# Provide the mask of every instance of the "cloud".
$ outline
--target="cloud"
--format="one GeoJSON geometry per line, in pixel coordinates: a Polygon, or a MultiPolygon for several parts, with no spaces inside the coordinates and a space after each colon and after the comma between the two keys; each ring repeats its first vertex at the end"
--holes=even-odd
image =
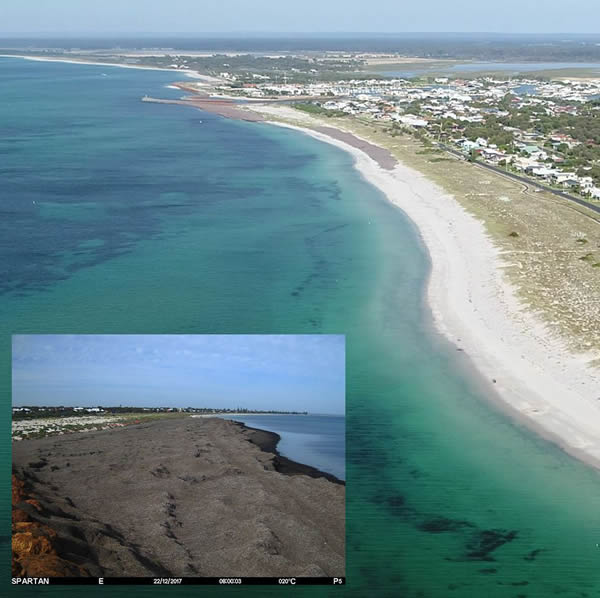
{"type": "Polygon", "coordinates": [[[150,400],[165,404],[165,396],[174,406],[185,400],[185,404],[198,404],[219,401],[263,409],[272,408],[274,404],[287,405],[289,409],[312,410],[321,407],[320,412],[343,412],[344,396],[344,337],[329,335],[74,335],[20,335],[13,338],[13,402],[20,404],[66,404],[66,398],[73,397],[77,389],[77,404],[87,396],[97,404],[98,397],[106,396],[105,405],[110,400],[128,400],[135,404],[150,400]]]}

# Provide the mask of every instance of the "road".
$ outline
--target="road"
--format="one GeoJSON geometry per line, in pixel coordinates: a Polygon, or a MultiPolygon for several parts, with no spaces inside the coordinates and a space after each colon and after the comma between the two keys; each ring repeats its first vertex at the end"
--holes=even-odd
{"type": "MultiPolygon", "coordinates": [[[[483,162],[473,162],[476,166],[487,169],[527,185],[546,191],[562,198],[578,204],[588,209],[600,214],[600,206],[594,205],[582,199],[577,198],[569,194],[534,181],[529,178],[509,172],[499,167],[483,162]]],[[[437,143],[440,148],[453,155],[464,159],[464,154],[457,150],[440,142],[437,143]]]]}

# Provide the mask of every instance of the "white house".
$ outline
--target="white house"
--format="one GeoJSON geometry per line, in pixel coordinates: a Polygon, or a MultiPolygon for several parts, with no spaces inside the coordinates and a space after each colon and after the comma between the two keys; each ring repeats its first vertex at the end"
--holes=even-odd
{"type": "Polygon", "coordinates": [[[534,167],[531,169],[531,173],[536,176],[547,179],[549,179],[556,171],[553,170],[549,168],[542,166],[538,167],[534,167]]]}
{"type": "Polygon", "coordinates": [[[577,179],[574,173],[564,172],[554,172],[551,177],[553,183],[558,184],[562,184],[569,181],[577,179]]]}
{"type": "Polygon", "coordinates": [[[503,159],[507,157],[505,153],[493,148],[482,148],[481,153],[484,158],[492,162],[498,162],[503,159]]]}
{"type": "Polygon", "coordinates": [[[426,127],[428,123],[426,120],[417,117],[412,115],[399,115],[395,119],[406,125],[412,126],[417,128],[422,127],[426,127]]]}
{"type": "Polygon", "coordinates": [[[480,149],[480,145],[476,142],[468,140],[465,140],[460,143],[464,151],[469,152],[476,149],[480,149]]]}
{"type": "Polygon", "coordinates": [[[600,188],[598,187],[592,187],[587,190],[588,195],[591,199],[600,200],[600,188]]]}

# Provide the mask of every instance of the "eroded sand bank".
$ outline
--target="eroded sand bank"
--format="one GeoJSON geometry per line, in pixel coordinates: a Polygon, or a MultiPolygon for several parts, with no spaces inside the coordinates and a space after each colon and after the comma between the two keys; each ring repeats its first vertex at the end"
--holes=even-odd
{"type": "Polygon", "coordinates": [[[181,418],[139,424],[120,429],[17,442],[13,447],[13,470],[28,486],[28,492],[42,507],[22,502],[16,506],[32,519],[57,531],[59,556],[80,566],[94,576],[343,576],[345,571],[345,486],[325,477],[312,477],[320,472],[295,469],[291,461],[281,464],[273,450],[273,435],[217,418],[181,418]]]}

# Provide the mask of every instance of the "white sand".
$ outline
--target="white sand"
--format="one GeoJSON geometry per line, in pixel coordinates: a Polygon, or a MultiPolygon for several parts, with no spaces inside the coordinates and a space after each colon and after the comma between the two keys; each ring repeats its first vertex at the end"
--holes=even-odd
{"type": "MultiPolygon", "coordinates": [[[[357,169],[369,182],[377,187],[415,223],[428,250],[432,264],[427,294],[435,325],[447,338],[468,355],[482,375],[489,381],[496,380],[490,393],[491,400],[498,394],[512,414],[519,414],[529,426],[560,444],[570,453],[600,468],[600,369],[588,365],[597,355],[574,355],[567,350],[563,341],[549,330],[540,319],[525,310],[502,272],[503,264],[498,251],[486,234],[483,224],[470,215],[447,193],[414,169],[399,163],[393,171],[384,170],[364,152],[326,135],[304,128],[273,122],[272,124],[293,128],[348,151],[354,156],[357,169]]],[[[312,124],[324,124],[285,106],[260,106],[255,109],[264,114],[279,114],[312,124]]],[[[69,62],[128,68],[149,68],[140,66],[78,61],[59,58],[20,56],[27,59],[69,62]]],[[[185,71],[187,75],[207,80],[212,78],[185,71]]]]}
{"type": "Polygon", "coordinates": [[[400,163],[393,171],[383,170],[365,153],[326,135],[299,127],[291,127],[345,150],[354,155],[356,167],[366,180],[378,188],[416,224],[429,253],[432,265],[427,294],[436,328],[472,359],[477,369],[490,383],[490,399],[500,398],[509,411],[544,436],[553,440],[573,455],[600,467],[600,370],[589,365],[593,355],[575,355],[568,352],[562,340],[548,330],[541,320],[526,311],[517,298],[513,287],[505,279],[499,253],[486,233],[483,224],[465,211],[450,195],[419,172],[400,163]]]}
{"type": "Polygon", "coordinates": [[[122,64],[94,61],[90,61],[82,59],[73,59],[58,57],[47,57],[23,55],[4,54],[0,54],[0,57],[11,58],[21,58],[27,60],[45,62],[60,62],[72,64],[77,64],[101,66],[124,68],[147,70],[168,71],[176,72],[185,76],[201,80],[211,84],[221,84],[223,80],[206,75],[202,75],[196,72],[183,69],[155,67],[139,65],[122,64]]]}

